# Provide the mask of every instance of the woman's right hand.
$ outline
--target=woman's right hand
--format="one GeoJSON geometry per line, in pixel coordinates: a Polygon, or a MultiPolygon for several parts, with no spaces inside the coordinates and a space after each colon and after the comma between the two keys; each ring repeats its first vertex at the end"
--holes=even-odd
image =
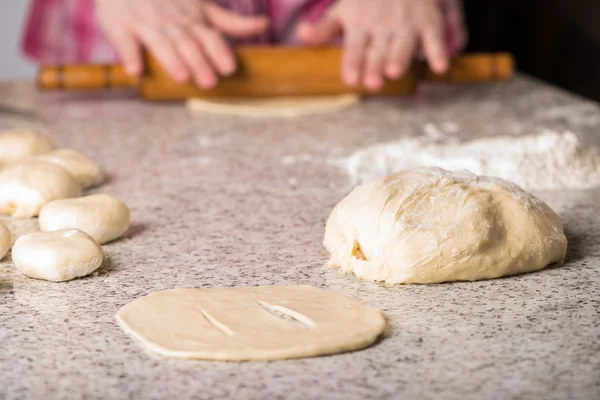
{"type": "Polygon", "coordinates": [[[176,81],[184,82],[192,78],[201,88],[211,88],[217,84],[219,75],[227,76],[236,70],[235,56],[223,34],[236,38],[242,38],[255,36],[265,31],[269,23],[268,18],[261,16],[244,16],[234,13],[206,0],[96,0],[96,12],[98,20],[108,38],[119,54],[127,72],[132,75],[139,75],[142,70],[141,46],[147,48],[176,81]]]}

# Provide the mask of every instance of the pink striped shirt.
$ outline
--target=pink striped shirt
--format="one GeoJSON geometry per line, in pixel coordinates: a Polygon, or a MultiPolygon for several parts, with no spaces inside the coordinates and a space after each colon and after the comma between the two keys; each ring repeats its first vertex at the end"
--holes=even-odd
{"type": "MultiPolygon", "coordinates": [[[[110,63],[118,60],[118,56],[106,39],[95,19],[94,0],[32,0],[26,29],[22,44],[23,52],[41,64],[72,63],[110,63]]],[[[243,15],[268,15],[271,20],[271,28],[269,32],[253,40],[243,42],[274,43],[295,43],[294,27],[301,20],[317,21],[335,0],[217,0],[216,2],[243,15]]]]}

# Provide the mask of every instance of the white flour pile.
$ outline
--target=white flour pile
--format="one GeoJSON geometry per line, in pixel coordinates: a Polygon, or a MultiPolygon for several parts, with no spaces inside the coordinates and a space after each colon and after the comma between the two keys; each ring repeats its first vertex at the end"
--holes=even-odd
{"type": "Polygon", "coordinates": [[[576,135],[570,132],[560,133],[548,130],[540,134],[516,137],[506,136],[480,139],[459,143],[428,143],[421,139],[409,139],[376,145],[356,152],[342,160],[341,164],[357,184],[373,178],[404,169],[426,166],[435,166],[450,170],[466,169],[476,174],[499,177],[515,183],[523,188],[533,190],[572,189],[587,189],[600,186],[600,151],[594,147],[584,147],[579,141],[576,135]]]}

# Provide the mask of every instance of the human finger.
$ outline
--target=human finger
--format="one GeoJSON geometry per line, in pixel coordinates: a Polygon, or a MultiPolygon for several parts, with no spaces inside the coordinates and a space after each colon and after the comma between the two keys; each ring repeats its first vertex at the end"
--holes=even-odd
{"type": "Polygon", "coordinates": [[[367,47],[365,59],[365,64],[363,82],[366,87],[371,90],[376,90],[382,88],[384,81],[383,70],[389,43],[390,35],[384,32],[385,33],[376,33],[372,34],[367,47]]]}
{"type": "Polygon", "coordinates": [[[143,43],[170,75],[176,80],[180,82],[186,81],[190,76],[189,72],[172,42],[166,37],[165,33],[156,27],[143,23],[136,26],[136,32],[143,43]]]}
{"type": "Polygon", "coordinates": [[[196,38],[202,45],[203,50],[209,61],[217,70],[222,75],[229,75],[235,71],[236,64],[234,55],[229,45],[221,34],[215,30],[204,26],[196,26],[191,29],[193,29],[193,33],[196,38]]]}
{"type": "Polygon", "coordinates": [[[197,85],[203,88],[212,88],[217,82],[217,77],[213,70],[202,49],[201,44],[197,39],[177,25],[169,25],[164,29],[173,44],[180,58],[185,64],[193,79],[197,85]]]}
{"type": "Polygon", "coordinates": [[[399,31],[391,38],[386,59],[385,70],[386,76],[391,79],[398,79],[406,73],[413,58],[416,47],[416,39],[414,33],[407,31],[399,31]]]}
{"type": "Polygon", "coordinates": [[[115,48],[121,59],[121,61],[126,71],[130,75],[139,75],[142,71],[141,46],[139,41],[132,32],[128,31],[124,26],[118,25],[106,30],[107,37],[115,48]]]}
{"type": "Polygon", "coordinates": [[[431,22],[424,27],[421,34],[421,40],[424,54],[432,70],[436,73],[442,73],[446,71],[448,67],[448,57],[441,24],[437,22],[431,22]]]}
{"type": "Polygon", "coordinates": [[[344,45],[342,72],[345,83],[350,86],[355,86],[359,83],[361,71],[364,61],[365,51],[368,37],[365,31],[350,31],[346,30],[346,35],[344,45]]]}

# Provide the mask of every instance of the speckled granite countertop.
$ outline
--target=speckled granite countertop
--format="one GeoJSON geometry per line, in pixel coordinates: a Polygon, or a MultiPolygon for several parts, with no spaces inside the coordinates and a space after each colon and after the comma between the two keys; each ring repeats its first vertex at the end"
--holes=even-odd
{"type": "MultiPolygon", "coordinates": [[[[258,120],[190,114],[182,105],[144,104],[124,95],[38,94],[30,83],[0,84],[0,103],[24,110],[38,109],[43,119],[37,121],[0,111],[0,128],[27,126],[46,131],[62,145],[77,148],[103,165],[111,178],[100,190],[122,197],[131,207],[134,225],[125,239],[106,246],[110,261],[91,277],[60,284],[27,279],[7,261],[0,262],[0,398],[89,399],[137,398],[330,399],[399,398],[408,399],[600,399],[600,191],[538,193],[561,214],[570,241],[567,265],[527,275],[474,283],[388,287],[361,281],[324,267],[327,255],[321,244],[325,221],[332,207],[351,189],[346,173],[324,162],[330,156],[349,152],[368,144],[422,134],[429,124],[455,123],[464,137],[530,133],[541,127],[573,130],[585,141],[600,143],[600,107],[528,79],[520,78],[509,84],[466,87],[424,87],[416,97],[400,100],[369,100],[359,107],[337,114],[285,120],[258,120]],[[222,363],[166,360],[147,352],[117,327],[113,315],[120,306],[151,291],[179,287],[203,287],[302,283],[330,288],[382,309],[390,321],[383,341],[368,350],[328,357],[278,362],[222,363]]],[[[33,230],[36,221],[7,221],[14,232],[33,230]]]]}

